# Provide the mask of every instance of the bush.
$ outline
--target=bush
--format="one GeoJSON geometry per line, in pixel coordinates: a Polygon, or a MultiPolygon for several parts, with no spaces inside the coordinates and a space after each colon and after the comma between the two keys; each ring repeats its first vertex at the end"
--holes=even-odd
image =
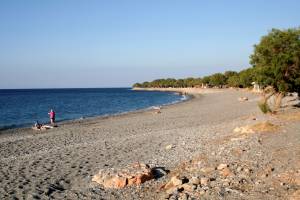
{"type": "Polygon", "coordinates": [[[254,46],[254,51],[250,58],[250,62],[254,67],[256,72],[255,77],[256,81],[263,87],[272,86],[277,94],[279,92],[284,94],[288,92],[295,92],[300,93],[300,36],[300,28],[292,28],[286,30],[272,29],[268,35],[262,37],[260,43],[254,46]]]}
{"type": "Polygon", "coordinates": [[[266,102],[262,102],[258,103],[258,105],[261,111],[266,114],[267,113],[268,113],[272,112],[270,108],[266,102]]]}

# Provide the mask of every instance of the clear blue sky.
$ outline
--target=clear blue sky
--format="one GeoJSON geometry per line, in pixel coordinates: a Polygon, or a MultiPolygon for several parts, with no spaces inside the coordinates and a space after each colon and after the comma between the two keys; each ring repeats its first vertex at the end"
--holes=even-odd
{"type": "Polygon", "coordinates": [[[300,20],[300,0],[253,0],[249,1],[235,0],[209,0],[205,1],[197,0],[161,0],[157,1],[138,0],[134,1],[128,0],[80,0],[0,0],[0,88],[38,88],[81,87],[109,87],[130,86],[135,82],[171,77],[178,78],[193,76],[197,77],[227,70],[239,70],[249,66],[249,56],[253,50],[253,45],[259,42],[261,36],[266,34],[272,28],[281,28],[298,27],[300,20]]]}

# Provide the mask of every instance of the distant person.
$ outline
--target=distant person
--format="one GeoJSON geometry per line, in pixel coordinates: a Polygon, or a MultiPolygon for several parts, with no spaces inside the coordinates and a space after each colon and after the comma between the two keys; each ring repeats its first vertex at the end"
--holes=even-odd
{"type": "Polygon", "coordinates": [[[42,125],[43,124],[40,124],[37,120],[34,125],[35,128],[37,129],[41,129],[42,125]]]}
{"type": "Polygon", "coordinates": [[[52,108],[48,114],[50,116],[50,120],[51,124],[54,124],[55,122],[55,112],[53,110],[52,108]]]}

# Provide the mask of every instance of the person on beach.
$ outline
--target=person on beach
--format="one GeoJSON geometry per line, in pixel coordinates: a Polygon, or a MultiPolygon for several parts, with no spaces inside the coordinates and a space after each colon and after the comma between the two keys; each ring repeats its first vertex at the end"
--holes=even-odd
{"type": "Polygon", "coordinates": [[[41,129],[42,125],[43,124],[40,124],[37,120],[34,125],[35,128],[37,129],[41,129]]]}
{"type": "Polygon", "coordinates": [[[50,116],[50,120],[51,124],[54,124],[55,122],[55,112],[53,110],[52,108],[48,114],[50,116]]]}

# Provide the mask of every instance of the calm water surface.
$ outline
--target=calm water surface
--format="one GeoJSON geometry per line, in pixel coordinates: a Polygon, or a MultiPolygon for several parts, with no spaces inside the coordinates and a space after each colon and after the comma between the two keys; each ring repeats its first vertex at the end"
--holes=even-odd
{"type": "Polygon", "coordinates": [[[183,100],[184,97],[173,93],[149,91],[133,91],[129,88],[96,88],[91,89],[28,89],[6,90],[0,90],[0,130],[3,129],[31,125],[37,120],[43,123],[49,122],[48,112],[52,107],[55,111],[57,121],[76,119],[95,116],[110,115],[148,108],[154,106],[169,104],[183,100]]]}

